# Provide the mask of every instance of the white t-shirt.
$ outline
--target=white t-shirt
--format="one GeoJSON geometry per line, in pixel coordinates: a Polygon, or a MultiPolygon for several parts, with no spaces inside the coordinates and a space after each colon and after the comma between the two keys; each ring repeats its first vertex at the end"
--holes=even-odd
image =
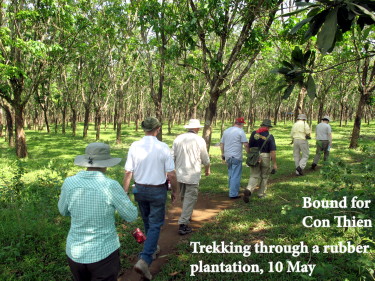
{"type": "Polygon", "coordinates": [[[243,143],[247,143],[248,141],[244,132],[243,129],[235,126],[234,126],[225,130],[222,137],[221,141],[224,145],[224,153],[225,159],[227,159],[231,157],[233,157],[239,160],[242,160],[242,155],[243,143]]]}
{"type": "Polygon", "coordinates": [[[152,185],[159,185],[165,183],[166,179],[166,173],[174,170],[174,164],[170,149],[166,143],[159,141],[155,136],[144,136],[141,140],[133,142],[129,149],[126,163],[125,164],[125,170],[133,173],[134,181],[139,184],[152,185]]]}

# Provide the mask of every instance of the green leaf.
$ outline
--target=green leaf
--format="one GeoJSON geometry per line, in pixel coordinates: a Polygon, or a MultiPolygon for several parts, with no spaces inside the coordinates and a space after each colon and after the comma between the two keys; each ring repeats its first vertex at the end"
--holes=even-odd
{"type": "Polygon", "coordinates": [[[292,61],[296,64],[300,66],[303,66],[303,54],[301,49],[297,46],[296,46],[292,52],[291,58],[292,56],[292,61]]]}
{"type": "Polygon", "coordinates": [[[284,92],[282,99],[286,99],[289,98],[289,97],[291,94],[295,86],[295,84],[292,84],[288,86],[284,92]]]}
{"type": "Polygon", "coordinates": [[[303,20],[296,25],[291,29],[289,33],[291,34],[295,34],[299,29],[307,23],[310,22],[313,17],[308,17],[310,18],[307,18],[303,20]]]}
{"type": "Polygon", "coordinates": [[[317,44],[318,48],[323,55],[324,55],[333,47],[335,39],[335,37],[337,29],[337,16],[338,6],[331,11],[329,13],[326,18],[321,30],[318,34],[317,40],[317,44]]]}
{"type": "Polygon", "coordinates": [[[284,60],[284,61],[281,62],[284,66],[289,68],[292,69],[294,68],[292,64],[284,60]]]}
{"type": "Polygon", "coordinates": [[[307,85],[307,92],[308,96],[312,99],[314,99],[316,95],[316,85],[314,80],[311,74],[308,76],[307,85]]]}
{"type": "Polygon", "coordinates": [[[359,9],[365,14],[371,17],[374,22],[375,20],[375,14],[371,12],[362,6],[358,5],[354,3],[351,3],[359,9]]]}

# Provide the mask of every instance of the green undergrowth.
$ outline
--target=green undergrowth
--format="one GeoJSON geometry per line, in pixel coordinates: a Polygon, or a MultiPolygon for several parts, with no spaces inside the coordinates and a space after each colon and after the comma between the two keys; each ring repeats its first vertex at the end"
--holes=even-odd
{"type": "MultiPolygon", "coordinates": [[[[155,276],[155,280],[226,280],[232,278],[243,280],[278,280],[352,280],[371,280],[373,261],[368,255],[344,254],[302,254],[296,258],[286,254],[267,254],[244,257],[240,254],[192,254],[191,241],[199,241],[203,244],[209,244],[213,241],[224,241],[242,245],[252,245],[262,241],[266,244],[288,245],[303,241],[308,245],[324,245],[335,244],[339,241],[352,241],[357,244],[373,244],[374,236],[372,229],[305,228],[301,224],[301,219],[308,215],[329,219],[332,216],[318,209],[301,209],[302,196],[310,196],[315,199],[329,199],[340,198],[344,196],[375,200],[373,190],[374,176],[374,125],[363,126],[359,149],[353,150],[347,148],[352,127],[339,127],[333,124],[334,138],[331,161],[327,163],[317,171],[298,178],[294,177],[294,166],[289,135],[291,123],[277,125],[272,131],[277,141],[278,172],[271,176],[272,185],[265,200],[251,199],[250,204],[245,205],[242,201],[234,204],[233,208],[225,210],[212,221],[177,246],[177,254],[171,256],[161,272],[155,276]],[[304,274],[278,273],[263,275],[213,273],[209,274],[198,274],[194,277],[190,277],[190,265],[195,264],[201,260],[205,263],[236,262],[258,264],[263,267],[267,267],[269,261],[284,261],[288,259],[318,264],[312,276],[304,274]]],[[[0,142],[0,261],[0,280],[71,280],[71,275],[66,261],[65,250],[65,241],[70,225],[69,218],[60,216],[57,209],[57,202],[63,180],[83,169],[73,165],[74,157],[84,153],[84,149],[87,144],[95,141],[95,132],[89,129],[89,137],[84,140],[78,136],[30,131],[26,131],[29,157],[25,159],[16,159],[14,149],[8,148],[6,142],[0,142]]],[[[200,185],[200,192],[214,195],[228,193],[226,165],[221,162],[220,143],[219,123],[213,134],[210,152],[213,173],[208,177],[203,176],[200,185]]],[[[121,164],[108,170],[107,175],[121,183],[123,179],[123,168],[128,148],[132,142],[142,137],[142,131],[135,132],[133,126],[123,128],[123,143],[116,144],[114,131],[108,126],[107,130],[103,130],[100,141],[107,143],[111,146],[112,156],[124,158],[121,164]]],[[[130,234],[134,228],[143,226],[140,218],[134,223],[126,223],[117,218],[117,223],[121,244],[122,266],[124,270],[131,267],[129,260],[137,255],[141,248],[130,234]]],[[[163,139],[170,147],[176,135],[185,131],[181,125],[173,128],[172,133],[163,135],[163,139]]],[[[357,210],[363,218],[374,217],[373,203],[371,209],[357,210]]],[[[241,185],[246,187],[249,176],[249,169],[244,166],[241,185]]],[[[314,154],[315,145],[311,140],[311,154],[314,154]]],[[[351,215],[351,210],[341,210],[351,215]]]]}

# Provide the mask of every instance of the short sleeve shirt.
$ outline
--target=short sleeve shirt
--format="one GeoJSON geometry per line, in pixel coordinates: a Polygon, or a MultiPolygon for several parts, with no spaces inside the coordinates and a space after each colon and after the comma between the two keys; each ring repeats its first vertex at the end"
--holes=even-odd
{"type": "MultiPolygon", "coordinates": [[[[267,131],[259,133],[258,133],[255,131],[253,131],[250,137],[249,143],[249,147],[257,147],[261,148],[261,147],[265,141],[262,137],[268,138],[267,137],[271,134],[267,131]]],[[[261,153],[269,153],[272,151],[276,151],[276,144],[273,135],[271,135],[262,149],[261,153]]]]}
{"type": "Polygon", "coordinates": [[[171,151],[167,144],[158,140],[155,136],[144,136],[141,140],[133,142],[129,149],[126,163],[125,164],[125,170],[133,173],[134,181],[139,184],[150,185],[160,185],[166,183],[166,173],[174,170],[174,163],[171,151]]]}
{"type": "Polygon", "coordinates": [[[324,122],[322,122],[318,124],[316,128],[316,139],[319,140],[329,140],[329,135],[330,135],[332,131],[331,130],[331,126],[328,124],[324,122]]]}
{"type": "Polygon", "coordinates": [[[242,128],[239,128],[235,126],[234,126],[225,130],[222,137],[221,141],[224,145],[224,155],[225,159],[227,159],[233,157],[239,160],[242,160],[242,157],[243,143],[247,143],[248,141],[244,132],[242,128]]]}

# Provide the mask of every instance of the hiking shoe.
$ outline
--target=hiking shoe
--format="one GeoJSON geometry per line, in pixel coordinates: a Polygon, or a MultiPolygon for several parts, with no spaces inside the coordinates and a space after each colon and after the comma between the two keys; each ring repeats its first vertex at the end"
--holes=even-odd
{"type": "Polygon", "coordinates": [[[228,198],[232,199],[232,200],[241,198],[241,196],[239,194],[238,196],[230,197],[228,198]]]}
{"type": "Polygon", "coordinates": [[[316,163],[312,163],[311,168],[312,170],[316,170],[315,169],[317,165],[316,163]]]}
{"type": "Polygon", "coordinates": [[[296,170],[299,174],[300,175],[302,176],[303,175],[303,171],[301,167],[299,165],[296,169],[296,170]]]}
{"type": "Polygon", "coordinates": [[[251,191],[247,189],[245,189],[244,193],[243,200],[245,203],[249,203],[249,198],[251,195],[251,191]]]}
{"type": "Polygon", "coordinates": [[[149,270],[149,266],[143,259],[139,259],[137,263],[133,267],[136,272],[142,275],[143,278],[147,280],[151,280],[152,278],[152,276],[149,270]]]}
{"type": "Polygon", "coordinates": [[[157,256],[160,252],[160,247],[158,244],[157,247],[155,251],[152,256],[152,258],[154,261],[157,257],[157,256]]]}
{"type": "Polygon", "coordinates": [[[192,228],[191,229],[188,225],[182,224],[180,226],[179,224],[179,229],[178,233],[181,235],[185,235],[191,233],[193,231],[192,228]]]}

